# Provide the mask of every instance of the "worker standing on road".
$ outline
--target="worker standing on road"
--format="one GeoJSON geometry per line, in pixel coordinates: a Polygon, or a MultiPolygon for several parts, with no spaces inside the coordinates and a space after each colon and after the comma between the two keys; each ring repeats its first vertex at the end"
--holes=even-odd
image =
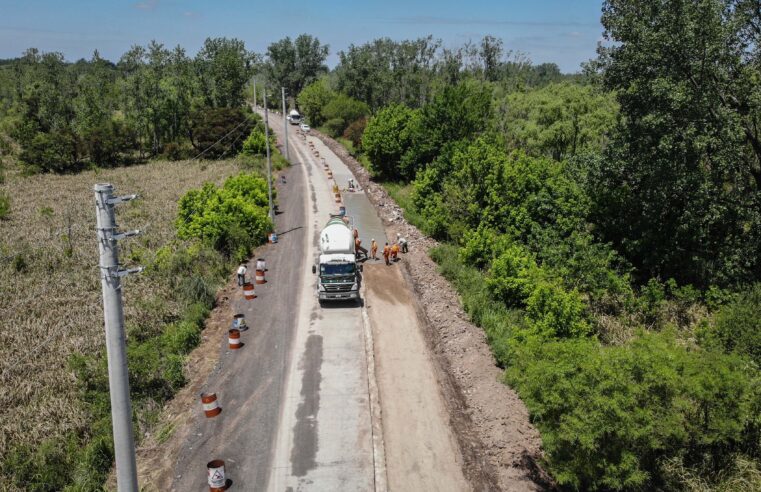
{"type": "Polygon", "coordinates": [[[390,265],[389,256],[390,258],[391,249],[386,241],[383,251],[383,254],[386,265],[390,265]]]}
{"type": "Polygon", "coordinates": [[[402,253],[408,253],[408,243],[406,239],[407,238],[402,237],[400,233],[397,233],[397,242],[399,245],[402,253]]]}
{"type": "Polygon", "coordinates": [[[245,275],[247,271],[245,264],[241,264],[238,269],[237,271],[238,285],[241,286],[245,283],[245,275]]]}
{"type": "Polygon", "coordinates": [[[377,254],[378,246],[374,238],[371,241],[371,255],[372,259],[377,260],[377,254]]]}
{"type": "Polygon", "coordinates": [[[356,250],[358,257],[361,252],[364,256],[366,260],[368,256],[367,253],[368,253],[367,249],[362,247],[361,245],[361,241],[358,237],[356,238],[355,239],[355,252],[356,250]]]}
{"type": "Polygon", "coordinates": [[[358,230],[357,228],[354,228],[353,232],[353,236],[355,240],[358,239],[359,235],[358,230]]]}
{"type": "Polygon", "coordinates": [[[399,250],[399,246],[398,243],[394,243],[391,247],[391,257],[393,261],[397,261],[398,257],[399,250]]]}

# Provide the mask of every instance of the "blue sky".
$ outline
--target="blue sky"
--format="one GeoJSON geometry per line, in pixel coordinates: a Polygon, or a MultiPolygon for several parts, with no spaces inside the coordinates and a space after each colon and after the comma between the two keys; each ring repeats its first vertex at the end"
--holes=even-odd
{"type": "Polygon", "coordinates": [[[153,39],[171,47],[180,44],[193,56],[207,37],[227,36],[243,39],[248,49],[262,53],[268,44],[287,35],[294,37],[303,32],[312,34],[331,46],[329,63],[332,67],[337,61],[336,53],[352,43],[359,44],[384,35],[398,40],[430,35],[442,39],[444,45],[454,47],[489,34],[502,38],[506,48],[525,53],[534,63],[555,62],[566,72],[577,71],[581,62],[593,57],[602,29],[599,21],[602,0],[475,0],[452,2],[386,0],[382,2],[366,0],[320,2],[271,0],[264,2],[225,0],[210,1],[140,0],[129,2],[97,0],[21,1],[0,0],[0,58],[18,57],[27,47],[36,47],[44,51],[62,51],[70,61],[89,56],[96,47],[104,57],[116,60],[133,44],[145,44],[153,39]]]}

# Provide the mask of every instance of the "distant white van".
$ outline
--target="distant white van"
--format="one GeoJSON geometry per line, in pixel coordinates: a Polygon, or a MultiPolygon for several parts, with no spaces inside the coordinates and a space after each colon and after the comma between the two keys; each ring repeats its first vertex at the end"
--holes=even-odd
{"type": "Polygon", "coordinates": [[[291,110],[287,117],[288,121],[293,125],[297,125],[301,123],[302,119],[302,117],[298,112],[298,111],[294,109],[295,110],[291,110]]]}

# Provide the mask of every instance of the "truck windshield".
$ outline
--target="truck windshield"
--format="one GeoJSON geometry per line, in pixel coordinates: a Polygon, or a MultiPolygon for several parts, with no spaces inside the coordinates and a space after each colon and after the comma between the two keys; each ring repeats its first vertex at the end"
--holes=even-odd
{"type": "Polygon", "coordinates": [[[351,263],[347,263],[343,264],[320,264],[320,273],[323,275],[353,275],[355,272],[355,265],[351,263]]]}

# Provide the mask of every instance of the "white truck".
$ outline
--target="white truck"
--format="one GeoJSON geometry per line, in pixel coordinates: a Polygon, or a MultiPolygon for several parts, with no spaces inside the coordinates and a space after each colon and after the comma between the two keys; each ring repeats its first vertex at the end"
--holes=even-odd
{"type": "Polygon", "coordinates": [[[362,266],[357,261],[355,253],[355,241],[351,227],[346,223],[341,215],[333,215],[320,234],[320,254],[316,265],[312,267],[313,274],[318,274],[318,301],[335,300],[359,300],[362,266]]]}
{"type": "Polygon", "coordinates": [[[301,123],[302,119],[302,117],[298,111],[294,109],[290,111],[287,117],[287,119],[290,123],[292,125],[297,125],[301,123]]]}

